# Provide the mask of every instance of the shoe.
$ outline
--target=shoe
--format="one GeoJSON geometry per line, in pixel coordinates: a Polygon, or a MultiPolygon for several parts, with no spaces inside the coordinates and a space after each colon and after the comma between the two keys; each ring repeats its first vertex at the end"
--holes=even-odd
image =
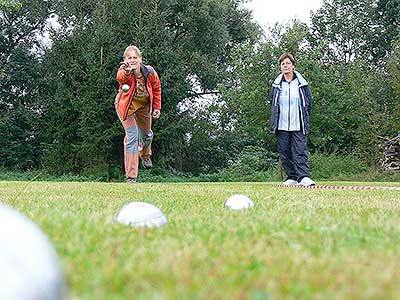
{"type": "Polygon", "coordinates": [[[299,183],[295,180],[291,179],[288,179],[281,184],[288,186],[293,186],[298,184],[299,183]]]}
{"type": "Polygon", "coordinates": [[[136,178],[128,178],[127,181],[127,183],[134,184],[136,184],[137,181],[136,178]]]}
{"type": "Polygon", "coordinates": [[[153,166],[152,162],[150,158],[151,157],[145,157],[147,158],[142,158],[142,166],[145,168],[152,168],[153,166]]]}
{"type": "Polygon", "coordinates": [[[316,184],[312,179],[308,177],[304,177],[299,183],[299,185],[304,186],[315,186],[316,184]]]}

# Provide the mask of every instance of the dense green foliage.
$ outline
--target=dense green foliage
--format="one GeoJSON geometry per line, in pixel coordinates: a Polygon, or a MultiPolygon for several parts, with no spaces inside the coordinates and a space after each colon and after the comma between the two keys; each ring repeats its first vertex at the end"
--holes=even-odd
{"type": "Polygon", "coordinates": [[[33,1],[1,1],[0,6],[0,146],[0,165],[12,169],[24,169],[38,167],[40,158],[38,137],[39,132],[35,130],[40,113],[38,103],[40,80],[40,63],[36,53],[39,45],[37,39],[38,34],[45,30],[46,19],[50,16],[51,2],[33,1]]]}
{"type": "MultiPolygon", "coordinates": [[[[149,170],[141,170],[138,181],[143,182],[243,182],[282,181],[285,176],[282,166],[277,162],[277,153],[273,153],[266,151],[260,147],[249,146],[234,160],[229,160],[227,167],[218,171],[196,175],[188,172],[179,171],[173,168],[163,168],[157,166],[149,170]]],[[[311,176],[320,180],[355,181],[381,182],[386,181],[400,182],[400,173],[395,171],[384,171],[377,167],[371,167],[359,157],[353,154],[345,155],[335,152],[329,154],[316,152],[310,155],[311,172],[311,176]]],[[[60,175],[50,173],[45,170],[19,171],[12,171],[4,169],[0,169],[0,180],[17,181],[47,181],[58,182],[62,181],[85,182],[89,181],[96,182],[105,182],[109,181],[108,174],[104,173],[100,173],[84,175],[75,174],[71,173],[60,175]]],[[[119,174],[113,170],[112,177],[112,181],[116,182],[125,181],[125,174],[119,174]]]]}
{"type": "Polygon", "coordinates": [[[327,0],[313,16],[310,26],[296,21],[289,24],[278,24],[263,34],[252,21],[250,13],[241,6],[241,0],[162,0],[140,1],[136,0],[66,1],[12,0],[0,2],[0,167],[13,171],[40,170],[53,175],[71,174],[81,176],[97,176],[108,180],[120,177],[123,163],[123,131],[113,107],[117,86],[115,75],[125,47],[133,43],[142,50],[145,62],[154,66],[161,78],[163,94],[162,118],[154,123],[155,138],[153,148],[155,164],[164,172],[172,171],[190,176],[206,176],[223,173],[252,176],[252,172],[270,172],[276,169],[277,161],[275,137],[268,132],[269,104],[268,94],[271,82],[279,73],[277,59],[282,52],[292,51],[297,59],[296,67],[309,81],[314,98],[311,118],[310,151],[316,153],[352,155],[369,166],[375,166],[381,155],[381,137],[392,137],[400,133],[400,47],[399,24],[400,8],[395,0],[327,0]]]}

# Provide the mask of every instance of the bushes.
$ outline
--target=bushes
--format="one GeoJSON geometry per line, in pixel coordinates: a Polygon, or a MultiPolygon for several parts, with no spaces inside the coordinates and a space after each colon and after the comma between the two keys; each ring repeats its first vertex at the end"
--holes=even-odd
{"type": "Polygon", "coordinates": [[[278,157],[277,153],[272,152],[265,149],[259,146],[245,146],[241,152],[237,156],[237,157],[231,160],[226,170],[230,173],[237,175],[239,177],[254,174],[272,169],[276,167],[278,161],[278,157]]]}
{"type": "Polygon", "coordinates": [[[367,172],[368,168],[367,164],[355,155],[351,154],[347,155],[343,155],[336,153],[317,153],[310,155],[310,170],[312,178],[321,179],[338,179],[352,178],[358,174],[367,172]]]}
{"type": "MultiPolygon", "coordinates": [[[[400,177],[400,174],[388,173],[374,167],[370,167],[360,158],[352,154],[345,155],[337,153],[314,153],[309,156],[311,177],[316,180],[359,180],[363,181],[384,180],[390,181],[400,177]]],[[[239,156],[238,160],[227,168],[217,173],[204,175],[198,177],[202,181],[281,181],[281,167],[278,163],[278,155],[274,153],[263,150],[263,151],[256,147],[246,147],[239,156]]]]}
{"type": "Polygon", "coordinates": [[[0,181],[43,181],[64,182],[68,181],[75,182],[86,182],[90,181],[95,182],[102,182],[106,181],[104,176],[98,175],[92,175],[82,176],[70,174],[65,174],[58,176],[50,175],[45,172],[40,170],[32,171],[27,171],[23,172],[13,171],[0,170],[0,181]]]}
{"type": "MultiPolygon", "coordinates": [[[[193,174],[180,172],[172,168],[168,169],[164,169],[156,167],[150,170],[139,170],[139,182],[249,182],[282,181],[280,165],[278,163],[278,154],[267,151],[263,148],[251,146],[244,148],[237,158],[231,160],[228,167],[217,172],[208,174],[202,174],[198,176],[193,176],[193,174]]],[[[346,155],[335,153],[315,153],[310,155],[311,177],[316,180],[341,180],[364,181],[400,181],[400,172],[386,172],[376,167],[370,167],[360,158],[352,154],[346,155]]],[[[31,181],[31,180],[54,181],[107,181],[106,174],[91,175],[81,176],[66,174],[59,176],[52,176],[40,171],[23,172],[15,172],[0,170],[0,180],[31,181]]],[[[122,182],[126,179],[123,174],[119,174],[115,171],[113,175],[112,181],[122,182]]]]}

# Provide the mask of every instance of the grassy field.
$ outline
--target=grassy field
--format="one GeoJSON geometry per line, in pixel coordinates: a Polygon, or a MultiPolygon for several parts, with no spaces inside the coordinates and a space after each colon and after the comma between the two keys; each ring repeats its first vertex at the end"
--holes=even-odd
{"type": "MultiPolygon", "coordinates": [[[[2,181],[0,185],[1,201],[16,208],[38,223],[56,247],[68,281],[72,300],[111,300],[200,299],[219,300],[242,299],[256,300],[273,299],[400,299],[400,191],[372,190],[324,190],[275,188],[270,183],[138,183],[136,187],[123,183],[90,183],[10,182],[2,181]],[[164,228],[139,230],[116,223],[113,218],[119,208],[131,201],[145,201],[158,206],[167,217],[168,223],[164,228]],[[223,207],[225,199],[235,193],[248,195],[254,202],[254,208],[243,211],[231,211],[223,207]]],[[[319,184],[360,185],[364,183],[325,182],[319,184]]],[[[400,183],[378,183],[382,185],[400,186],[400,183]]]]}

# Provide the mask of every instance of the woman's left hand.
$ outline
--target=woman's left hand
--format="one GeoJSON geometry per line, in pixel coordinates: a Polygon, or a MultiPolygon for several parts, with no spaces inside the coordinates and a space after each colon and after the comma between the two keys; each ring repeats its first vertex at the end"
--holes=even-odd
{"type": "Polygon", "coordinates": [[[153,111],[152,115],[154,119],[159,119],[161,113],[159,109],[158,111],[157,109],[153,111]]]}

